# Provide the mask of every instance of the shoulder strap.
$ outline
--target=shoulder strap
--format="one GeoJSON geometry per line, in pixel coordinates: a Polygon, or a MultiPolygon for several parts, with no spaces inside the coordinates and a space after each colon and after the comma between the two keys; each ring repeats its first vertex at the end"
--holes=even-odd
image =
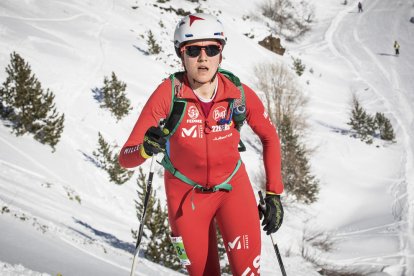
{"type": "Polygon", "coordinates": [[[240,79],[231,72],[227,70],[220,68],[219,68],[218,72],[222,74],[227,78],[238,88],[241,93],[241,99],[242,103],[245,103],[245,95],[243,87],[241,83],[240,79]]]}
{"type": "Polygon", "coordinates": [[[233,119],[235,123],[237,129],[240,131],[241,126],[243,125],[246,119],[245,95],[244,89],[241,83],[240,79],[231,72],[220,68],[218,72],[222,74],[232,82],[239,90],[241,94],[239,99],[234,100],[233,109],[233,119]]]}
{"type": "Polygon", "coordinates": [[[178,73],[171,74],[169,78],[170,79],[172,88],[171,93],[171,101],[170,112],[166,121],[163,131],[169,138],[174,133],[182,120],[187,103],[187,101],[179,98],[179,94],[181,90],[182,83],[182,79],[184,72],[176,72],[178,73]]]}
{"type": "MultiPolygon", "coordinates": [[[[241,94],[239,99],[234,100],[233,108],[232,113],[233,111],[233,117],[232,117],[235,124],[236,129],[240,132],[241,128],[244,124],[246,120],[246,111],[245,94],[244,89],[240,80],[240,79],[231,72],[223,69],[219,68],[219,73],[223,74],[223,75],[231,81],[239,90],[241,94]]],[[[246,148],[241,139],[239,142],[238,152],[242,152],[246,151],[246,148]]]]}

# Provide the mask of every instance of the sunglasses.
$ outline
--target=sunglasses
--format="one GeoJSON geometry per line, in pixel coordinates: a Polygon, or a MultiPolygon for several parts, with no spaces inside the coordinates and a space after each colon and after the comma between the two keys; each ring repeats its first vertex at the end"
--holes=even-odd
{"type": "Polygon", "coordinates": [[[207,56],[209,57],[213,57],[217,55],[221,52],[222,48],[221,45],[211,45],[203,46],[191,45],[189,46],[185,46],[183,51],[190,57],[198,57],[200,54],[202,49],[204,49],[207,56]]]}

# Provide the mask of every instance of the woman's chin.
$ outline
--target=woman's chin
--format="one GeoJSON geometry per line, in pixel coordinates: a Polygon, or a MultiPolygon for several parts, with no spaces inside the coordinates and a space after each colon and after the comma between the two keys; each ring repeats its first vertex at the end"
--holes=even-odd
{"type": "Polygon", "coordinates": [[[199,83],[206,83],[210,82],[213,77],[214,76],[210,74],[206,74],[202,73],[201,74],[197,74],[197,76],[194,76],[194,80],[198,82],[199,83]]]}

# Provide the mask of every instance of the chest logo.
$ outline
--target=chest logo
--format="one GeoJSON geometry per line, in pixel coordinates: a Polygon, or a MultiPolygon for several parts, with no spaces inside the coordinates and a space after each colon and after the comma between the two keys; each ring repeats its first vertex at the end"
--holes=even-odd
{"type": "Polygon", "coordinates": [[[217,121],[226,117],[226,108],[225,108],[221,106],[217,107],[216,107],[213,112],[213,117],[215,121],[217,121]]]}
{"type": "Polygon", "coordinates": [[[181,130],[181,137],[187,138],[185,137],[198,138],[203,138],[203,126],[199,125],[193,125],[193,126],[189,128],[184,128],[184,126],[181,130]]]}
{"type": "Polygon", "coordinates": [[[198,118],[199,114],[199,113],[198,109],[194,106],[190,106],[188,110],[188,115],[192,120],[193,118],[193,120],[198,118]]]}

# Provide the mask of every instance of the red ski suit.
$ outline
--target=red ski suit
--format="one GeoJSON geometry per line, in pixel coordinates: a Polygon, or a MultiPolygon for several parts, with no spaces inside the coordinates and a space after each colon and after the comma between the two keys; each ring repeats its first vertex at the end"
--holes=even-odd
{"type": "MultiPolygon", "coordinates": [[[[256,199],[243,163],[229,183],[234,187],[231,191],[201,191],[182,181],[166,170],[164,176],[168,207],[169,221],[173,236],[181,236],[191,264],[186,267],[190,275],[220,275],[219,259],[217,250],[216,223],[218,224],[228,256],[233,275],[260,275],[260,253],[261,249],[260,226],[256,199]]],[[[218,124],[219,119],[229,117],[229,99],[240,99],[240,91],[231,81],[219,73],[217,92],[208,116],[204,115],[199,101],[185,78],[178,97],[186,99],[187,103],[183,119],[167,144],[167,150],[174,167],[188,178],[207,188],[220,184],[228,178],[234,170],[240,158],[238,147],[240,136],[233,123],[222,125],[218,124]]],[[[263,146],[263,158],[266,175],[266,190],[278,194],[283,192],[281,173],[280,143],[274,126],[271,122],[262,103],[253,90],[244,85],[246,110],[246,120],[254,132],[259,136],[263,146]]],[[[120,153],[119,161],[122,166],[128,168],[140,165],[146,160],[139,154],[138,147],[142,144],[145,133],[150,126],[157,126],[160,119],[168,117],[172,102],[171,81],[167,78],[153,93],[144,107],[128,139],[120,153]]]]}

